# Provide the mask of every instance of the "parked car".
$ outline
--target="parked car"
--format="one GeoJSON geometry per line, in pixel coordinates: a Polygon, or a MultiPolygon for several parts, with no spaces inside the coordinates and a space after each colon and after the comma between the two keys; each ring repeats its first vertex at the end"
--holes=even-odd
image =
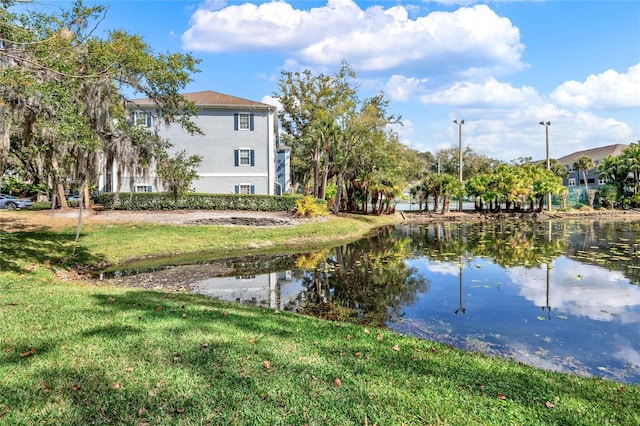
{"type": "Polygon", "coordinates": [[[30,208],[32,205],[32,201],[27,198],[20,198],[12,195],[4,194],[0,194],[0,208],[3,208],[11,210],[18,208],[22,209],[23,208],[30,208]]]}

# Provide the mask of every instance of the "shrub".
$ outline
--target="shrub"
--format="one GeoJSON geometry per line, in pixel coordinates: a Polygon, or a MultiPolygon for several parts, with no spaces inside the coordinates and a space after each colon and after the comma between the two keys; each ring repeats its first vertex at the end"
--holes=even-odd
{"type": "Polygon", "coordinates": [[[121,193],[117,195],[113,193],[103,193],[96,195],[94,201],[105,209],[124,210],[179,210],[183,209],[198,210],[202,209],[215,210],[240,210],[263,211],[293,211],[296,207],[296,200],[300,198],[295,196],[279,196],[232,194],[217,194],[189,193],[185,197],[175,200],[171,193],[160,192],[154,193],[121,193]]]}
{"type": "Polygon", "coordinates": [[[301,199],[297,199],[295,212],[297,216],[313,218],[319,216],[325,216],[329,215],[329,213],[326,202],[322,200],[317,199],[310,196],[305,196],[301,199]]]}

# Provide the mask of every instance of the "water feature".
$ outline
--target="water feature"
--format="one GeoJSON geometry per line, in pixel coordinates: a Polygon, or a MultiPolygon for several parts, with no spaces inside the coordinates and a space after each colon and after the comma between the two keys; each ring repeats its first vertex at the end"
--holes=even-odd
{"type": "Polygon", "coordinates": [[[305,311],[330,318],[345,319],[386,326],[399,332],[447,343],[466,349],[515,359],[531,365],[586,376],[599,376],[640,385],[640,224],[623,222],[499,222],[474,224],[438,223],[423,226],[407,225],[382,229],[365,239],[329,250],[284,257],[275,263],[273,257],[262,266],[254,259],[249,267],[241,260],[228,260],[230,275],[225,277],[203,277],[201,273],[188,284],[192,290],[215,297],[283,309],[305,311]]]}

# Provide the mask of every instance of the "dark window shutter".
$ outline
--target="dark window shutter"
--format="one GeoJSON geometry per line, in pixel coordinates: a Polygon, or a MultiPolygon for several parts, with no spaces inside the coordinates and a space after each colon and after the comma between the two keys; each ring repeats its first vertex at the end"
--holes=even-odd
{"type": "Polygon", "coordinates": [[[250,187],[250,192],[251,194],[255,194],[255,187],[256,186],[252,185],[250,187]]]}
{"type": "Polygon", "coordinates": [[[235,194],[239,194],[240,190],[240,189],[239,185],[235,185],[234,192],[235,194]]]}
{"type": "Polygon", "coordinates": [[[135,124],[135,112],[131,112],[130,117],[130,123],[133,127],[135,124]]]}
{"type": "Polygon", "coordinates": [[[250,114],[250,131],[254,131],[254,114],[250,114]]]}
{"type": "Polygon", "coordinates": [[[254,150],[250,150],[250,166],[255,166],[255,152],[254,150]]]}
{"type": "Polygon", "coordinates": [[[152,115],[149,113],[147,113],[147,127],[151,127],[152,125],[152,115]]]}
{"type": "Polygon", "coordinates": [[[152,186],[148,186],[148,192],[153,192],[152,189],[153,191],[153,187],[152,186]]]}
{"type": "Polygon", "coordinates": [[[239,114],[235,113],[237,114],[234,114],[234,130],[239,130],[239,114]]]}
{"type": "Polygon", "coordinates": [[[235,166],[238,167],[239,165],[239,150],[237,149],[235,150],[234,151],[234,156],[235,166]]]}

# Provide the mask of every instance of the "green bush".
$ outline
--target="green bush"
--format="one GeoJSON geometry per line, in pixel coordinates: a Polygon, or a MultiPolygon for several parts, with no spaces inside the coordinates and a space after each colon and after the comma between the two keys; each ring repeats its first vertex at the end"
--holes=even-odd
{"type": "Polygon", "coordinates": [[[290,211],[296,209],[296,201],[300,196],[279,196],[232,194],[214,194],[190,193],[176,201],[171,194],[162,192],[150,193],[121,193],[117,195],[113,193],[100,193],[94,199],[95,204],[101,205],[104,209],[111,210],[229,210],[272,211],[290,211]]]}

